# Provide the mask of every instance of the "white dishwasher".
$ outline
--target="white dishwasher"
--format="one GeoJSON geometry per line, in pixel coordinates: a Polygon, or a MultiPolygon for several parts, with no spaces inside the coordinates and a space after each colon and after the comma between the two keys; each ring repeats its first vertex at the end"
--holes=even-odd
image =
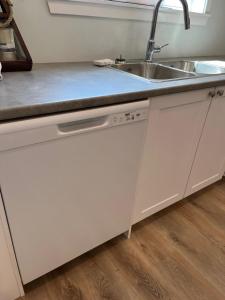
{"type": "Polygon", "coordinates": [[[149,101],[137,102],[31,119],[3,124],[0,125],[0,182],[2,195],[21,276],[25,284],[69,261],[85,252],[118,235],[129,230],[134,200],[137,173],[146,129],[149,101]]]}

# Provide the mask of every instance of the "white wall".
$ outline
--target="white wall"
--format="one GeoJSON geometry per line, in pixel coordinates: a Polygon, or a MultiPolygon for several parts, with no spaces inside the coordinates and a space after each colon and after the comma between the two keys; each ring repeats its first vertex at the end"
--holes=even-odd
{"type": "MultiPolygon", "coordinates": [[[[83,61],[106,57],[116,58],[121,52],[126,58],[143,58],[150,29],[150,23],[138,21],[134,21],[110,19],[70,16],[54,15],[50,15],[47,5],[46,0],[14,0],[15,8],[15,18],[35,62],[77,61],[83,61]]],[[[157,32],[157,42],[161,44],[169,42],[170,46],[163,50],[161,56],[167,57],[178,56],[190,56],[225,55],[225,21],[224,17],[225,5],[225,0],[213,0],[211,12],[212,15],[206,26],[194,26],[188,31],[184,31],[183,26],[179,25],[161,23],[158,27],[157,32]]]]}

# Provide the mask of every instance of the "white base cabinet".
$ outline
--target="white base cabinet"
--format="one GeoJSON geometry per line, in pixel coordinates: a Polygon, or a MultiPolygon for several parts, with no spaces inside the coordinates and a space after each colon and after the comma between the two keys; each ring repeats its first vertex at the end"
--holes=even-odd
{"type": "Polygon", "coordinates": [[[0,194],[0,300],[13,300],[23,295],[22,285],[21,285],[18,271],[13,251],[13,248],[11,244],[9,233],[7,234],[6,232],[8,229],[4,213],[1,196],[0,194]]]}
{"type": "Polygon", "coordinates": [[[189,179],[185,196],[187,196],[202,189],[207,186],[219,180],[223,177],[224,173],[225,165],[225,91],[224,93],[225,87],[221,87],[216,89],[216,95],[212,100],[210,108],[199,144],[189,179]]]}
{"type": "Polygon", "coordinates": [[[169,95],[153,98],[151,101],[148,128],[137,188],[136,201],[134,212],[133,224],[182,199],[184,195],[196,151],[203,128],[211,101],[209,95],[210,89],[169,95]]]}
{"type": "MultiPolygon", "coordinates": [[[[99,130],[81,135],[71,134],[70,138],[59,135],[49,142],[49,138],[56,129],[55,123],[50,126],[37,128],[36,120],[32,121],[32,129],[28,130],[26,121],[12,134],[4,134],[0,134],[0,163],[1,167],[0,182],[6,210],[22,278],[24,283],[28,282],[119,234],[129,229],[130,226],[195,192],[221,179],[225,171],[225,87],[169,95],[152,98],[149,111],[149,119],[131,128],[123,125],[118,136],[117,127],[110,128],[104,136],[99,130]],[[141,146],[146,132],[145,141],[137,183],[136,197],[132,222],[130,221],[136,178],[136,174],[141,146]],[[114,161],[108,159],[115,155],[114,161]],[[149,126],[145,132],[147,121],[149,126]],[[120,141],[120,147],[115,142],[120,141]]],[[[0,300],[12,300],[24,294],[13,250],[2,200],[0,195],[0,300]]]]}

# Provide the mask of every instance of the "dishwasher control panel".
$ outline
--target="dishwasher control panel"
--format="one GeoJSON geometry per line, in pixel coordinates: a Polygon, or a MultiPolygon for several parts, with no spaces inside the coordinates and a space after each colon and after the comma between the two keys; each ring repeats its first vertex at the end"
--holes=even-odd
{"type": "Polygon", "coordinates": [[[129,123],[136,122],[144,120],[148,118],[148,109],[146,108],[144,109],[137,109],[139,110],[125,112],[111,115],[110,118],[110,125],[113,126],[124,125],[129,123]]]}

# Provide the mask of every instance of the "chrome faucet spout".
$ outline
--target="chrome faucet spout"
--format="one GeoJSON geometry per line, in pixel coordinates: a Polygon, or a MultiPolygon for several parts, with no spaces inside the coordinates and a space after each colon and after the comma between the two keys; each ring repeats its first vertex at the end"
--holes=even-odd
{"type": "MultiPolygon", "coordinates": [[[[154,10],[152,24],[151,30],[150,37],[148,41],[147,49],[146,54],[146,61],[152,61],[154,53],[158,53],[160,52],[162,47],[155,47],[155,36],[157,24],[158,16],[160,7],[163,1],[164,0],[159,0],[156,5],[154,10]]],[[[183,7],[184,16],[185,30],[191,29],[190,28],[190,20],[188,4],[186,0],[180,0],[181,3],[183,7]]]]}

